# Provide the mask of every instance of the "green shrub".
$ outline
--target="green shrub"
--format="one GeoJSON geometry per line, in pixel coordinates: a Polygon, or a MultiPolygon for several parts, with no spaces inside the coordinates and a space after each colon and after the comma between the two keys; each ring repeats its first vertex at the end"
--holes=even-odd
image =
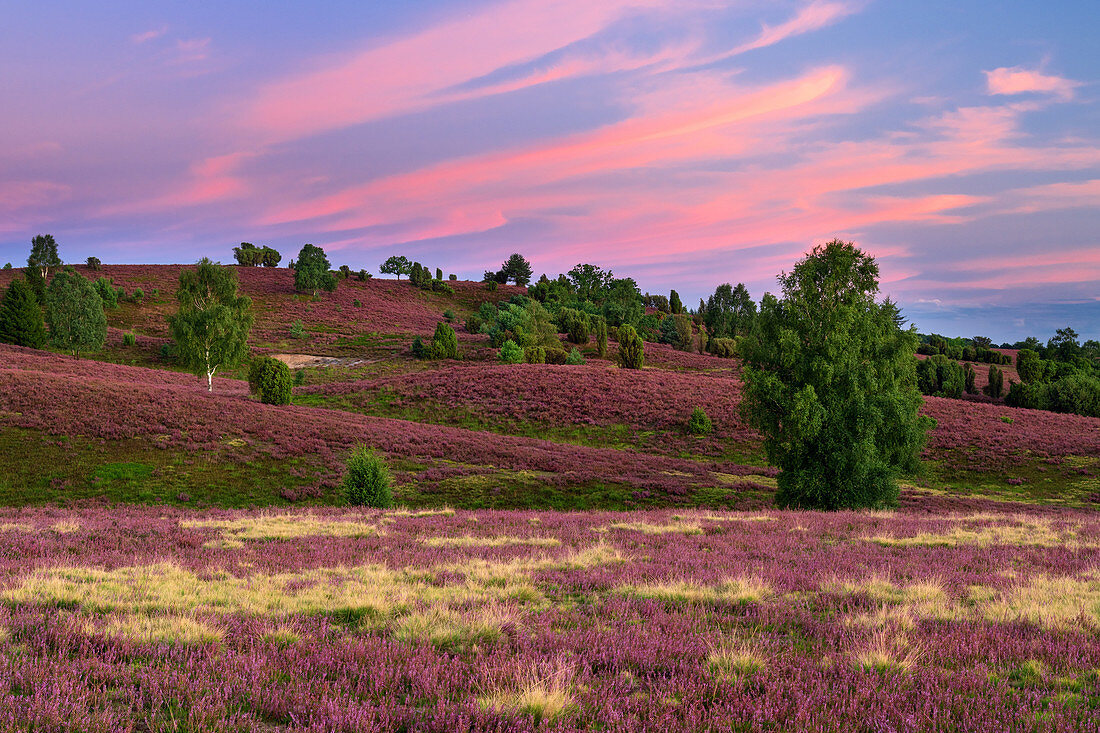
{"type": "Polygon", "coordinates": [[[708,340],[707,345],[707,349],[712,355],[723,358],[734,358],[737,354],[737,343],[735,339],[731,338],[713,338],[708,340]]]}
{"type": "Polygon", "coordinates": [[[473,334],[480,334],[481,332],[483,322],[480,316],[476,313],[470,315],[465,322],[465,328],[468,333],[473,334]]]}
{"type": "Polygon", "coordinates": [[[608,327],[605,319],[598,315],[594,320],[594,328],[597,344],[597,353],[600,358],[606,358],[608,351],[608,327]]]}
{"type": "Polygon", "coordinates": [[[1000,398],[1003,391],[1003,372],[994,365],[989,366],[988,383],[984,389],[985,394],[994,398],[1000,398]]]}
{"type": "Polygon", "coordinates": [[[618,357],[618,362],[621,368],[640,369],[644,366],[644,343],[632,326],[624,325],[619,328],[618,339],[619,344],[618,357]]]}
{"type": "Polygon", "coordinates": [[[1059,412],[1071,413],[1091,417],[1100,417],[1100,379],[1081,373],[1075,373],[1060,379],[1051,384],[1050,409],[1059,412]]]}
{"type": "Polygon", "coordinates": [[[411,347],[411,352],[414,357],[418,359],[425,359],[430,357],[430,350],[424,343],[420,336],[416,336],[413,341],[411,347]]]}
{"type": "Polygon", "coordinates": [[[966,373],[963,367],[957,362],[940,353],[921,360],[917,360],[916,367],[917,385],[922,394],[939,397],[960,398],[966,386],[966,373]]]}
{"type": "Polygon", "coordinates": [[[1018,352],[1017,359],[1017,371],[1022,382],[1029,384],[1041,380],[1045,373],[1045,367],[1039,355],[1036,351],[1029,349],[1022,349],[1018,352]]]}
{"type": "Polygon", "coordinates": [[[976,372],[972,364],[967,363],[964,368],[964,391],[968,394],[977,394],[978,392],[975,382],[976,378],[976,372]]]}
{"type": "Polygon", "coordinates": [[[449,322],[454,321],[455,317],[454,311],[450,309],[446,309],[443,313],[443,318],[449,322]]]}
{"type": "Polygon", "coordinates": [[[499,357],[500,361],[507,364],[515,364],[523,362],[525,358],[524,349],[513,341],[509,339],[504,342],[500,348],[499,357]]]}
{"type": "Polygon", "coordinates": [[[95,271],[99,271],[102,266],[101,260],[97,257],[89,256],[86,261],[86,266],[91,270],[95,271]]]}
{"type": "Polygon", "coordinates": [[[694,435],[709,435],[713,430],[713,425],[711,420],[702,407],[695,407],[687,424],[688,431],[694,435]]]}
{"type": "Polygon", "coordinates": [[[358,299],[354,299],[353,302],[353,306],[356,307],[362,307],[362,302],[358,299]]]}
{"type": "Polygon", "coordinates": [[[547,364],[558,365],[566,364],[569,355],[560,346],[556,348],[552,347],[546,349],[546,354],[545,358],[547,364]]]}
{"type": "Polygon", "coordinates": [[[119,295],[108,278],[104,277],[100,277],[92,284],[103,303],[103,308],[117,308],[119,295]]]}
{"type": "Polygon", "coordinates": [[[589,340],[590,334],[587,315],[575,309],[569,308],[564,308],[559,312],[558,321],[562,332],[566,333],[569,341],[578,344],[587,344],[589,340]]]}
{"type": "Polygon", "coordinates": [[[172,341],[162,344],[159,351],[159,356],[163,361],[172,362],[178,358],[178,346],[172,341]]]}
{"type": "Polygon", "coordinates": [[[132,300],[135,302],[140,302],[144,299],[145,295],[142,289],[139,287],[135,288],[131,296],[132,300]]]}
{"type": "Polygon", "coordinates": [[[133,332],[123,333],[123,342],[124,346],[132,347],[136,345],[136,336],[133,332]]]}
{"type": "Polygon", "coordinates": [[[357,281],[364,282],[368,280],[372,277],[372,273],[369,272],[364,269],[360,269],[357,274],[357,281]]]}
{"type": "Polygon", "coordinates": [[[265,404],[284,405],[290,403],[292,390],[292,375],[290,369],[285,363],[271,357],[261,357],[256,359],[251,363],[248,376],[248,381],[251,393],[260,398],[265,404]]]}
{"type": "Polygon", "coordinates": [[[677,350],[686,351],[690,350],[692,344],[693,326],[690,316],[683,314],[668,315],[660,322],[659,329],[660,334],[659,338],[660,342],[670,344],[677,350]]]}
{"type": "Polygon", "coordinates": [[[304,325],[302,321],[299,319],[293,322],[289,327],[289,334],[291,338],[297,339],[301,339],[305,338],[304,325]]]}
{"type": "Polygon", "coordinates": [[[546,349],[541,346],[529,346],[524,349],[524,359],[526,363],[535,364],[542,364],[546,362],[546,349]]]}
{"type": "Polygon", "coordinates": [[[498,284],[495,280],[488,280],[483,283],[486,290],[492,292],[497,290],[498,284]]]}
{"type": "Polygon", "coordinates": [[[574,346],[569,353],[566,360],[566,365],[584,365],[586,362],[582,354],[574,346]]]}
{"type": "Polygon", "coordinates": [[[13,279],[0,302],[0,342],[32,348],[41,349],[46,346],[47,336],[42,311],[30,285],[23,279],[13,279]]]}
{"type": "Polygon", "coordinates": [[[450,281],[457,281],[457,275],[453,273],[449,274],[448,279],[450,281]]]}
{"type": "Polygon", "coordinates": [[[454,293],[453,288],[446,282],[440,279],[434,279],[429,282],[429,286],[432,291],[450,295],[454,293]]]}
{"type": "Polygon", "coordinates": [[[342,488],[345,499],[351,505],[386,509],[391,507],[393,503],[390,473],[382,457],[364,446],[356,446],[346,464],[346,472],[342,482],[342,488]]]}
{"type": "Polygon", "coordinates": [[[457,336],[454,330],[450,325],[440,322],[437,326],[432,340],[430,350],[432,359],[459,359],[457,336]]]}

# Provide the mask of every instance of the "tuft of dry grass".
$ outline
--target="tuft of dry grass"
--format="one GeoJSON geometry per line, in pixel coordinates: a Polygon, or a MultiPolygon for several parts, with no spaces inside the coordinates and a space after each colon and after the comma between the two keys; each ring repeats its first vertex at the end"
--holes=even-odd
{"type": "Polygon", "coordinates": [[[564,716],[575,714],[579,709],[573,698],[571,689],[575,673],[572,667],[560,662],[557,668],[548,674],[540,674],[538,670],[531,670],[520,676],[515,685],[505,688],[501,688],[478,697],[478,701],[482,708],[524,715],[531,715],[537,726],[544,721],[550,723],[564,716]]]}
{"type": "Polygon", "coordinates": [[[610,529],[634,531],[649,535],[657,535],[674,533],[692,535],[702,534],[704,530],[697,522],[676,522],[665,524],[657,524],[641,521],[634,522],[621,522],[609,524],[610,529]]]}
{"type": "Polygon", "coordinates": [[[109,617],[104,625],[98,628],[91,621],[85,624],[86,633],[100,632],[109,637],[121,638],[148,644],[168,644],[199,645],[220,642],[224,634],[223,630],[188,616],[171,614],[165,615],[124,614],[109,617]]]}
{"type": "Polygon", "coordinates": [[[659,600],[667,603],[682,604],[723,602],[737,604],[758,603],[772,593],[770,586],[764,580],[754,577],[734,578],[730,577],[716,585],[706,585],[691,581],[667,581],[659,583],[620,586],[616,591],[633,597],[659,600]]]}
{"type": "Polygon", "coordinates": [[[705,665],[708,673],[717,681],[733,682],[746,677],[751,677],[765,668],[766,664],[765,658],[747,642],[743,641],[737,642],[730,640],[724,640],[719,644],[711,648],[705,660],[705,665]]]}
{"type": "Polygon", "coordinates": [[[853,655],[856,665],[863,670],[876,672],[880,674],[903,674],[911,672],[919,660],[921,655],[919,650],[912,645],[906,635],[898,633],[891,634],[881,629],[873,634],[868,644],[853,655]]]}
{"type": "Polygon", "coordinates": [[[244,540],[296,539],[306,537],[358,537],[379,536],[382,532],[377,526],[363,522],[361,517],[349,517],[330,519],[303,514],[299,515],[264,515],[226,520],[187,520],[179,522],[182,528],[197,529],[213,529],[221,531],[225,542],[240,542],[244,540]]]}

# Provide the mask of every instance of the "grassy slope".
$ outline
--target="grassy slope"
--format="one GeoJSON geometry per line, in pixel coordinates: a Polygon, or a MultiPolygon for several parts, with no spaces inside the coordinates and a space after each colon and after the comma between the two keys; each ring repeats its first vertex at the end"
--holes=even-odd
{"type": "MultiPolygon", "coordinates": [[[[513,287],[490,293],[477,283],[456,282],[454,296],[420,292],[402,280],[341,281],[337,291],[314,300],[294,293],[291,273],[284,269],[239,268],[242,292],[253,298],[257,318],[251,344],[257,352],[301,353],[345,357],[345,365],[304,370],[296,404],[348,415],[395,418],[411,426],[432,423],[492,441],[492,436],[519,436],[647,458],[661,456],[762,467],[753,482],[716,478],[721,469],[692,484],[686,497],[640,489],[633,477],[572,475],[564,468],[547,471],[390,452],[402,500],[413,505],[449,504],[472,507],[622,508],[690,503],[745,509],[765,503],[772,486],[757,438],[736,419],[737,365],[707,356],[685,355],[653,344],[645,376],[613,369],[588,349],[589,365],[580,371],[568,367],[520,366],[521,381],[493,362],[484,337],[465,333],[460,322],[481,303],[509,297],[513,287]],[[413,334],[429,335],[447,308],[454,311],[465,363],[423,363],[408,358],[406,351],[413,334]],[[697,403],[711,410],[717,429],[714,437],[700,439],[686,434],[682,422],[697,403]],[[622,402],[640,395],[659,409],[632,413],[622,402]],[[301,319],[308,337],[291,340],[287,326],[301,319]],[[599,378],[600,389],[581,394],[580,385],[591,376],[599,378]],[[656,388],[663,383],[676,383],[666,394],[656,388]],[[466,394],[464,386],[475,381],[479,388],[466,394]],[[344,390],[324,388],[330,383],[344,383],[344,390]]],[[[248,445],[199,448],[159,444],[150,436],[106,440],[82,434],[48,435],[38,428],[16,428],[0,414],[0,503],[19,504],[100,498],[116,501],[177,502],[240,506],[300,501],[338,503],[336,483],[345,446],[336,443],[328,455],[269,455],[248,445]]],[[[1025,438],[1032,415],[976,404],[932,404],[946,439],[932,440],[928,474],[906,491],[905,502],[915,504],[978,496],[980,501],[1032,501],[1088,505],[1100,498],[1098,450],[1068,441],[1037,453],[1025,438]],[[982,436],[996,433],[998,444],[991,449],[982,436]]],[[[162,370],[174,368],[158,356],[180,266],[108,266],[88,277],[107,276],[130,292],[140,286],[147,296],[143,303],[125,303],[108,315],[111,328],[107,349],[95,359],[162,370]],[[137,333],[137,345],[124,346],[122,333],[137,333]]],[[[1033,429],[1071,434],[1082,429],[1068,416],[1042,416],[1053,421],[1033,429]]],[[[19,271],[0,272],[1,287],[19,271]]],[[[180,385],[199,385],[181,374],[180,385]]],[[[136,371],[129,378],[141,383],[146,378],[136,371]]]]}

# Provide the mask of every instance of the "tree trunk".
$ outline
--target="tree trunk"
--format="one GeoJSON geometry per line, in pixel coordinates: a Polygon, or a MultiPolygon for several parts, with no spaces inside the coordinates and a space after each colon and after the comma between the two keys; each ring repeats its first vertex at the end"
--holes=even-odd
{"type": "Polygon", "coordinates": [[[207,374],[208,380],[208,392],[212,392],[212,378],[213,372],[208,370],[207,374]]]}

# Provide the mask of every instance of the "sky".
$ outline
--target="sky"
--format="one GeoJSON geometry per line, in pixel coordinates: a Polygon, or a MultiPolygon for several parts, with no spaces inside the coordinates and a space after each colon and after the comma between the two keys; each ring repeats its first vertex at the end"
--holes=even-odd
{"type": "Polygon", "coordinates": [[[869,0],[399,0],[298,3],[252,0],[218,3],[105,0],[98,3],[0,2],[0,263],[24,264],[34,234],[53,233],[68,263],[96,256],[106,263],[189,263],[205,256],[228,263],[241,240],[276,247],[287,262],[306,241],[324,247],[333,264],[373,270],[393,253],[476,280],[516,251],[552,277],[586,261],[634,278],[645,293],[676,289],[689,308],[724,282],[744,282],[757,300],[813,246],[837,238],[854,242],[878,261],[882,286],[920,331],[1012,341],[1070,325],[1086,339],[1100,334],[1100,2],[1064,0],[1055,3],[869,0]]]}

